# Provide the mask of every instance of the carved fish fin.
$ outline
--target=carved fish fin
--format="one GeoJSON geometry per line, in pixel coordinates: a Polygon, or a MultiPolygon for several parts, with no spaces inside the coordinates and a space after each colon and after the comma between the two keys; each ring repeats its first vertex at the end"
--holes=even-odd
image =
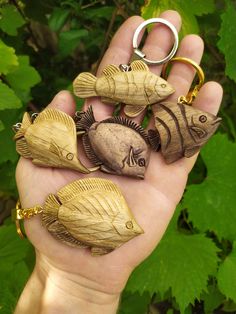
{"type": "Polygon", "coordinates": [[[14,140],[16,140],[24,136],[26,130],[32,123],[31,118],[28,112],[25,112],[23,116],[22,123],[20,128],[16,133],[14,137],[14,140]]]}
{"type": "Polygon", "coordinates": [[[124,126],[126,126],[132,129],[141,135],[144,140],[148,143],[149,143],[147,134],[146,134],[145,130],[141,126],[137,124],[133,121],[129,119],[123,117],[117,116],[115,117],[109,118],[105,120],[102,121],[102,123],[111,123],[120,124],[124,126]]]}
{"type": "Polygon", "coordinates": [[[109,77],[114,75],[114,74],[122,72],[118,66],[112,64],[110,65],[109,65],[103,69],[102,74],[109,77]]]}
{"type": "Polygon", "coordinates": [[[92,106],[89,106],[88,110],[87,111],[80,114],[80,118],[79,119],[76,123],[76,127],[77,131],[80,130],[86,130],[86,131],[90,128],[92,124],[96,122],[94,116],[92,106]]]}
{"type": "Polygon", "coordinates": [[[74,94],[80,98],[85,98],[95,96],[97,96],[96,90],[95,86],[97,78],[95,76],[88,72],[85,72],[80,74],[74,79],[73,86],[74,94]]]}
{"type": "Polygon", "coordinates": [[[86,155],[91,162],[96,166],[98,166],[102,164],[102,163],[99,159],[95,154],[90,144],[90,140],[89,139],[88,134],[84,134],[82,138],[82,140],[86,155]]]}
{"type": "Polygon", "coordinates": [[[49,151],[53,153],[59,157],[63,156],[62,155],[62,153],[59,146],[54,142],[52,141],[50,144],[49,151]]]}
{"type": "Polygon", "coordinates": [[[149,69],[147,65],[143,61],[139,60],[136,60],[132,62],[130,66],[132,71],[149,71],[149,69]]]}
{"type": "Polygon", "coordinates": [[[73,119],[70,116],[63,112],[59,110],[55,109],[49,109],[51,108],[43,110],[39,115],[38,115],[34,121],[34,124],[40,123],[47,120],[50,121],[56,121],[61,123],[66,126],[69,131],[75,136],[76,133],[75,126],[73,119]]]}
{"type": "Polygon", "coordinates": [[[91,251],[92,256],[99,256],[110,253],[110,252],[114,250],[112,249],[105,248],[99,247],[93,247],[92,246],[91,251]]]}
{"type": "Polygon", "coordinates": [[[17,140],[16,141],[16,150],[18,153],[20,155],[26,158],[32,158],[32,155],[28,147],[28,145],[25,138],[23,137],[22,137],[17,140]]]}
{"type": "Polygon", "coordinates": [[[123,197],[120,191],[116,185],[111,181],[109,180],[98,178],[86,178],[88,179],[79,180],[75,181],[63,188],[58,191],[57,194],[61,202],[66,202],[72,199],[81,193],[84,192],[96,190],[106,191],[110,191],[116,193],[120,198],[121,196],[123,200],[123,197]]]}
{"type": "Polygon", "coordinates": [[[126,105],[124,108],[124,110],[125,114],[129,117],[135,117],[137,116],[145,110],[146,106],[140,106],[130,105],[126,105]]]}
{"type": "Polygon", "coordinates": [[[194,155],[199,152],[200,148],[199,146],[195,146],[193,147],[192,147],[185,149],[184,156],[188,158],[194,155]]]}
{"type": "Polygon", "coordinates": [[[127,164],[131,167],[135,166],[137,163],[137,161],[136,161],[133,147],[131,145],[130,149],[127,159],[127,164]]]}
{"type": "Polygon", "coordinates": [[[115,100],[107,97],[101,97],[101,101],[105,103],[115,104],[119,103],[115,100]]]}
{"type": "Polygon", "coordinates": [[[160,140],[160,136],[158,131],[156,130],[154,130],[150,129],[149,131],[148,129],[148,134],[149,142],[151,146],[154,151],[159,151],[161,143],[160,140]]]}

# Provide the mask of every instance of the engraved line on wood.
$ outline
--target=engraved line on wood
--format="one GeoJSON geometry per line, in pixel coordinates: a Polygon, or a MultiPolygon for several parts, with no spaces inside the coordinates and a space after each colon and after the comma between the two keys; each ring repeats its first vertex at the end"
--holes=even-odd
{"type": "Polygon", "coordinates": [[[187,130],[190,136],[195,143],[196,141],[194,137],[190,131],[190,127],[188,123],[188,119],[187,121],[185,106],[184,108],[185,105],[177,103],[178,107],[179,107],[183,117],[186,127],[187,130]]]}
{"type": "Polygon", "coordinates": [[[168,139],[167,137],[167,141],[165,145],[165,149],[167,149],[171,141],[171,133],[169,128],[165,122],[161,119],[158,117],[154,118],[160,123],[162,124],[162,125],[165,129],[167,133],[168,139]]]}
{"type": "Polygon", "coordinates": [[[179,123],[177,118],[173,112],[172,111],[172,110],[165,106],[166,105],[161,104],[160,105],[173,119],[176,126],[177,131],[179,135],[181,147],[182,151],[184,151],[184,141],[183,136],[181,132],[179,123]]]}

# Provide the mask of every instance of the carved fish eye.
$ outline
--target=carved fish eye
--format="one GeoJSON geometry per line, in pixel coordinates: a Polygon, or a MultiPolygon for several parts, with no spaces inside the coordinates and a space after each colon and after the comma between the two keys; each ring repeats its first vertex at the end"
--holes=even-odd
{"type": "Polygon", "coordinates": [[[133,224],[131,220],[129,221],[127,221],[126,224],[126,228],[129,229],[133,229],[133,224]]]}
{"type": "Polygon", "coordinates": [[[166,87],[166,84],[161,84],[161,87],[164,88],[166,87]]]}
{"type": "Polygon", "coordinates": [[[66,155],[66,159],[69,160],[73,160],[74,154],[70,153],[69,153],[66,155]]]}
{"type": "Polygon", "coordinates": [[[141,167],[145,167],[146,163],[145,159],[144,158],[140,158],[138,161],[138,165],[141,167]]]}
{"type": "Polygon", "coordinates": [[[201,123],[205,123],[207,121],[207,117],[205,115],[201,115],[199,118],[199,120],[201,123]]]}

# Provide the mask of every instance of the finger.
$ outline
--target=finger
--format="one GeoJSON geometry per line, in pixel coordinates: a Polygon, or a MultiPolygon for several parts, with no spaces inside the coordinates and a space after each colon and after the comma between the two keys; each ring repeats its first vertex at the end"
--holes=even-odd
{"type": "MultiPolygon", "coordinates": [[[[147,37],[144,46],[142,50],[146,55],[148,59],[155,60],[159,60],[167,56],[170,50],[173,45],[173,35],[170,29],[166,26],[162,24],[158,23],[153,28],[147,37]]],[[[178,31],[181,27],[181,19],[180,15],[175,11],[170,10],[163,12],[160,16],[160,18],[163,18],[172,23],[178,31]]],[[[151,71],[158,75],[160,74],[161,70],[161,66],[149,65],[150,71],[151,71]]],[[[137,123],[141,123],[146,113],[146,109],[144,112],[137,117],[132,119],[137,123]]],[[[124,116],[123,107],[122,110],[121,115],[124,116]]]]}
{"type": "MultiPolygon", "coordinates": [[[[193,105],[193,107],[197,108],[203,111],[211,113],[215,115],[218,113],[222,99],[223,95],[223,90],[221,86],[221,85],[216,82],[210,81],[203,85],[193,105]]],[[[197,154],[189,158],[185,158],[185,167],[189,173],[192,169],[197,158],[198,154],[197,154]]]]}
{"type": "Polygon", "coordinates": [[[66,91],[61,91],[57,94],[56,95],[51,102],[47,107],[48,108],[54,108],[62,111],[66,113],[71,116],[74,116],[76,108],[76,104],[74,99],[71,93],[70,92],[65,90],[66,91]]]}
{"type": "MultiPolygon", "coordinates": [[[[186,96],[192,84],[196,72],[193,66],[177,61],[178,62],[174,62],[168,77],[168,81],[174,88],[176,92],[168,97],[167,101],[174,102],[176,103],[180,95],[186,96]]],[[[180,47],[177,53],[177,57],[178,56],[189,58],[199,64],[201,60],[203,53],[204,48],[204,44],[202,40],[199,36],[195,35],[186,35],[181,42],[180,47]]],[[[154,118],[151,118],[147,129],[151,129],[155,128],[154,123],[154,118]]],[[[155,107],[152,108],[155,110],[155,107]]]]}
{"type": "MultiPolygon", "coordinates": [[[[98,69],[97,76],[100,76],[102,71],[107,65],[112,64],[116,64],[116,65],[129,63],[132,53],[132,41],[133,35],[136,29],[144,20],[139,16],[133,16],[125,21],[116,33],[111,42],[102,60],[98,69]]],[[[113,111],[114,111],[115,107],[114,105],[104,104],[99,100],[101,99],[97,98],[88,99],[85,103],[84,110],[87,110],[88,106],[92,103],[96,120],[104,119],[112,115],[113,111]]]]}

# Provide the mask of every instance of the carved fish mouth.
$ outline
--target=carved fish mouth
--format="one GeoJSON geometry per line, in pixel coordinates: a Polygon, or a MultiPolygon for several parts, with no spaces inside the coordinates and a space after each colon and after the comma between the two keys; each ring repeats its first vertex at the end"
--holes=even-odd
{"type": "Polygon", "coordinates": [[[143,179],[144,179],[144,175],[140,175],[142,174],[138,175],[138,178],[143,179]]]}
{"type": "Polygon", "coordinates": [[[217,119],[216,117],[216,121],[215,119],[211,125],[215,125],[220,123],[222,120],[222,118],[218,117],[217,119]]]}

